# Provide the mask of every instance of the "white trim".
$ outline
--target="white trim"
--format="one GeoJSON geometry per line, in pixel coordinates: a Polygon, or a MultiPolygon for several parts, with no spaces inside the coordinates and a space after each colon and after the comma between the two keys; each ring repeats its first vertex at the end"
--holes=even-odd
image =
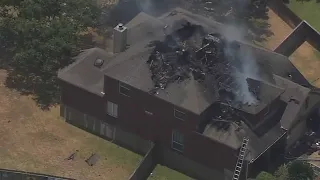
{"type": "Polygon", "coordinates": [[[148,115],[153,115],[153,113],[149,111],[145,110],[145,113],[148,115]]]}
{"type": "Polygon", "coordinates": [[[118,111],[119,107],[118,104],[114,103],[110,101],[107,101],[106,106],[106,113],[110,116],[115,117],[113,118],[118,118],[118,111]],[[111,108],[111,110],[113,112],[109,112],[109,104],[111,108]],[[116,105],[116,109],[115,111],[115,107],[116,105]]]}
{"type": "Polygon", "coordinates": [[[182,153],[184,150],[184,145],[178,144],[180,143],[173,142],[172,141],[171,146],[172,149],[182,153]],[[173,143],[175,143],[182,146],[182,150],[177,148],[173,147],[173,143]]]}
{"type": "Polygon", "coordinates": [[[289,132],[285,132],[279,137],[270,145],[262,152],[255,158],[251,159],[250,162],[251,163],[253,163],[255,161],[263,154],[268,150],[271,148],[269,147],[271,147],[277,142],[285,135],[289,132]]]}
{"type": "Polygon", "coordinates": [[[184,115],[187,115],[185,113],[181,111],[174,108],[174,117],[180,120],[184,120],[183,121],[185,120],[176,116],[176,112],[178,112],[184,115]]]}
{"type": "Polygon", "coordinates": [[[122,93],[121,93],[120,89],[123,88],[129,91],[130,91],[130,88],[125,86],[129,86],[127,84],[120,82],[119,82],[118,91],[119,89],[119,94],[129,97],[131,97],[129,95],[122,93]]]}

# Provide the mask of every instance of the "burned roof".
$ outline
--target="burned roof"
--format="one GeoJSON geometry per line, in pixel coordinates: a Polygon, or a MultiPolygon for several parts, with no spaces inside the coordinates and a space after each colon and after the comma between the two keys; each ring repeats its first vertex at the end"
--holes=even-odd
{"type": "MultiPolygon", "coordinates": [[[[107,53],[99,58],[105,61],[101,68],[89,67],[87,63],[83,63],[83,61],[94,61],[95,55],[89,55],[88,53],[94,54],[101,51],[96,49],[88,52],[86,58],[78,58],[77,62],[59,73],[59,78],[66,81],[95,93],[100,93],[103,89],[102,83],[104,74],[144,91],[149,92],[155,87],[151,78],[150,65],[146,63],[154,50],[154,47],[147,47],[152,41],[165,41],[166,35],[170,34],[188,22],[202,27],[205,32],[214,33],[219,33],[223,34],[223,29],[225,26],[201,16],[195,15],[181,9],[177,9],[158,18],[151,17],[142,13],[137,16],[134,21],[128,23],[128,44],[131,46],[124,52],[111,57],[107,53]],[[89,74],[96,74],[94,77],[89,74]],[[87,79],[85,82],[83,78],[87,79]]],[[[209,91],[210,88],[204,86],[205,82],[200,82],[197,78],[201,77],[201,73],[199,74],[191,72],[190,77],[181,82],[168,84],[164,90],[158,92],[154,95],[174,104],[196,113],[200,113],[220,97],[216,94],[209,91]]],[[[291,63],[287,57],[277,54],[267,50],[257,48],[247,44],[239,43],[241,49],[252,53],[259,68],[267,72],[266,75],[272,73],[302,84],[308,83],[304,78],[291,63]]],[[[274,81],[266,76],[262,81],[274,81]]],[[[200,38],[199,44],[201,47],[202,39],[200,38]]]]}
{"type": "MultiPolygon", "coordinates": [[[[213,47],[207,40],[214,41],[218,34],[218,38],[225,37],[224,30],[226,26],[201,16],[192,14],[182,9],[177,9],[158,18],[141,13],[126,25],[128,29],[128,42],[130,46],[125,52],[114,55],[97,48],[86,50],[76,57],[76,62],[65,68],[58,73],[60,79],[93,93],[100,95],[103,90],[103,79],[105,75],[125,83],[133,87],[152,94],[157,97],[197,114],[202,112],[214,103],[221,105],[225,103],[229,106],[230,101],[237,92],[229,91],[230,87],[234,89],[247,88],[254,100],[259,101],[258,106],[254,103],[243,103],[240,109],[252,114],[259,112],[269,103],[280,96],[280,101],[286,103],[285,109],[274,112],[279,114],[274,122],[278,122],[262,134],[257,134],[244,123],[241,130],[237,129],[237,123],[243,123],[240,117],[234,116],[230,118],[234,121],[229,129],[224,124],[218,127],[210,123],[206,125],[203,134],[213,139],[235,148],[239,147],[243,137],[247,135],[250,139],[250,158],[255,158],[270,145],[285,133],[283,128],[289,128],[294,122],[298,113],[310,90],[305,87],[311,87],[309,83],[285,56],[241,42],[228,44],[236,49],[240,49],[239,54],[245,57],[246,64],[254,64],[256,68],[250,66],[244,67],[236,63],[230,63],[216,57],[214,61],[210,60],[211,55],[219,56],[219,52],[227,53],[216,47],[215,52],[210,52],[207,47],[213,47]],[[174,33],[184,25],[194,25],[196,33],[183,43],[175,43],[176,49],[172,48],[167,52],[163,53],[155,44],[160,44],[171,39],[167,36],[174,33]],[[178,73],[171,76],[170,71],[159,71],[153,63],[163,64],[159,67],[168,66],[175,70],[179,67],[178,73]],[[163,84],[162,77],[153,76],[157,73],[161,73],[166,76],[170,75],[167,82],[163,84]],[[169,59],[173,57],[181,65],[160,60],[164,57],[169,59]],[[187,50],[191,59],[186,63],[183,59],[179,60],[179,56],[185,56],[187,50]],[[100,68],[93,65],[98,58],[104,61],[100,68]],[[254,71],[259,70],[260,76],[256,77],[254,73],[249,75],[247,69],[254,71]],[[209,63],[215,64],[214,67],[203,66],[209,63]],[[245,82],[246,86],[239,86],[239,82],[245,82]],[[216,72],[208,73],[210,69],[216,72]],[[221,95],[225,101],[221,102],[221,95]],[[197,52],[201,52],[197,57],[197,52]],[[203,58],[203,54],[208,57],[203,58]],[[222,131],[218,128],[226,129],[222,131]]],[[[239,109],[239,104],[232,104],[233,109],[239,109]]],[[[238,97],[236,102],[243,99],[238,97]]],[[[166,44],[163,48],[169,48],[166,44]]]]}

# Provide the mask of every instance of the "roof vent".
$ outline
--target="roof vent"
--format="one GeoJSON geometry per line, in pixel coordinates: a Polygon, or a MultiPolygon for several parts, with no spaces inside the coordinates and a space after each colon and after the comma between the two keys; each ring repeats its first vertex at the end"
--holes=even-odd
{"type": "Polygon", "coordinates": [[[96,59],[94,63],[94,66],[99,68],[104,64],[104,60],[100,59],[96,59]]]}

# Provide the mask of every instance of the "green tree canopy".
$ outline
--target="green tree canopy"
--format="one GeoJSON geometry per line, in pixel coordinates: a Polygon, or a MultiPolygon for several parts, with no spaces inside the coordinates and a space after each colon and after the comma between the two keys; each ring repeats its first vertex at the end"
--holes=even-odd
{"type": "Polygon", "coordinates": [[[1,8],[0,29],[0,42],[2,46],[8,53],[12,53],[12,60],[8,61],[9,66],[8,70],[9,74],[7,81],[8,86],[19,90],[24,93],[33,94],[40,106],[46,107],[52,103],[57,102],[59,98],[58,93],[57,71],[72,62],[71,57],[77,54],[80,49],[81,39],[80,33],[87,27],[92,27],[96,25],[99,14],[99,10],[92,1],[84,0],[14,0],[0,1],[1,8]]]}
{"type": "Polygon", "coordinates": [[[313,180],[315,176],[313,169],[310,164],[305,162],[299,161],[295,161],[291,163],[288,168],[289,179],[292,180],[313,180]]]}
{"type": "Polygon", "coordinates": [[[289,164],[280,166],[276,172],[275,171],[274,175],[271,174],[266,172],[262,172],[258,175],[256,179],[259,180],[314,180],[315,175],[313,169],[310,164],[305,162],[299,161],[294,161],[290,163],[289,164]]]}
{"type": "Polygon", "coordinates": [[[256,180],[276,180],[276,178],[271,174],[267,172],[261,172],[256,178],[256,180]]]}
{"type": "Polygon", "coordinates": [[[280,166],[274,174],[274,176],[275,176],[277,180],[288,180],[289,178],[288,170],[287,165],[284,165],[280,166]]]}

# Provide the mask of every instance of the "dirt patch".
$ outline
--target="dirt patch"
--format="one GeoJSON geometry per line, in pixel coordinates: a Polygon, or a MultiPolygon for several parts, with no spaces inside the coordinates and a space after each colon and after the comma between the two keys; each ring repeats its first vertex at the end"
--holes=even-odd
{"type": "MultiPolygon", "coordinates": [[[[320,81],[316,81],[320,76],[320,72],[316,70],[320,69],[320,59],[315,54],[315,50],[309,43],[305,42],[292,54],[289,58],[291,61],[308,80],[310,82],[314,85],[318,87],[320,87],[320,81]]],[[[269,17],[270,30],[275,34],[269,38],[265,44],[265,47],[271,50],[272,50],[280,44],[293,30],[290,26],[289,26],[278,16],[270,9],[268,13],[269,17]]]]}
{"type": "Polygon", "coordinates": [[[1,125],[0,132],[0,168],[14,169],[49,174],[60,176],[70,177],[81,180],[100,180],[105,178],[113,180],[127,179],[133,171],[138,163],[141,157],[129,151],[119,147],[111,143],[70,125],[64,122],[59,116],[59,107],[52,108],[50,111],[43,111],[38,108],[31,97],[22,96],[6,88],[3,83],[6,77],[6,72],[0,69],[0,121],[1,125]],[[91,167],[86,164],[84,160],[89,157],[92,153],[96,153],[101,157],[95,166],[91,167]],[[79,153],[73,161],[64,160],[75,150],[79,150],[79,153]]]}

